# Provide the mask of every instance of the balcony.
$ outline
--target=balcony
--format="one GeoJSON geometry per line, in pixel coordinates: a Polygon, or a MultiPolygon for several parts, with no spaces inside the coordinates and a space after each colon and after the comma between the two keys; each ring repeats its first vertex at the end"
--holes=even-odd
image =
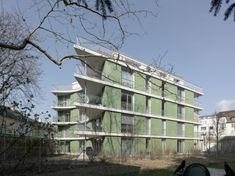
{"type": "Polygon", "coordinates": [[[70,101],[54,101],[53,104],[52,108],[55,109],[71,109],[75,108],[75,105],[70,101]]]}
{"type": "Polygon", "coordinates": [[[201,110],[203,107],[202,103],[197,100],[194,100],[194,101],[193,105],[200,108],[201,110]]]}
{"type": "Polygon", "coordinates": [[[106,58],[111,58],[115,60],[124,61],[130,65],[137,67],[135,68],[144,72],[150,72],[151,69],[151,74],[154,76],[160,77],[169,81],[170,82],[176,83],[181,86],[186,87],[195,91],[200,95],[203,95],[203,91],[202,88],[198,87],[197,85],[193,84],[192,83],[181,79],[180,77],[173,74],[170,74],[171,75],[169,79],[168,77],[169,74],[164,71],[158,68],[151,67],[139,61],[132,57],[128,56],[127,55],[110,49],[103,46],[98,45],[86,40],[81,37],[78,38],[78,42],[75,46],[76,49],[82,52],[83,51],[87,50],[90,54],[96,55],[100,55],[106,58]],[[174,78],[173,80],[171,79],[174,78]]]}
{"type": "Polygon", "coordinates": [[[93,105],[101,105],[102,103],[102,97],[98,96],[94,96],[92,95],[86,96],[85,94],[81,94],[78,99],[78,102],[81,103],[85,103],[93,105]]]}
{"type": "Polygon", "coordinates": [[[75,132],[70,130],[63,130],[57,133],[55,138],[69,138],[67,139],[72,138],[77,138],[78,136],[79,135],[75,134],[75,132]]]}
{"type": "MultiPolygon", "coordinates": [[[[138,104],[133,103],[129,103],[125,102],[126,101],[121,102],[120,108],[116,107],[115,108],[111,106],[107,105],[105,105],[102,101],[102,97],[98,96],[85,96],[85,94],[84,94],[80,96],[77,103],[74,104],[79,107],[86,108],[90,109],[89,112],[90,113],[97,115],[97,113],[101,113],[104,111],[109,111],[121,113],[125,113],[133,115],[134,114],[146,117],[150,117],[153,116],[153,118],[158,118],[176,121],[179,121],[177,120],[184,122],[185,120],[185,115],[183,114],[178,114],[178,116],[174,117],[167,117],[167,109],[166,109],[163,111],[164,113],[160,115],[156,115],[152,114],[151,110],[152,109],[147,107],[145,108],[144,108],[138,104]]],[[[79,123],[83,123],[87,121],[88,119],[84,115],[84,119],[82,121],[80,118],[79,123]]],[[[186,120],[188,124],[189,123],[198,123],[198,121],[189,120],[191,121],[186,120]]]]}

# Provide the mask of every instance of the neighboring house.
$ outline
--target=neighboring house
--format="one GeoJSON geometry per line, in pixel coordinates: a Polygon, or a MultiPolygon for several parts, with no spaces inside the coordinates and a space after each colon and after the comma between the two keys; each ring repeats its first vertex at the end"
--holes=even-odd
{"type": "Polygon", "coordinates": [[[230,152],[235,146],[235,110],[231,110],[233,111],[224,111],[213,115],[201,116],[199,121],[201,124],[199,127],[201,135],[203,140],[201,142],[201,147],[202,151],[215,151],[216,149],[216,136],[218,136],[219,140],[219,150],[221,150],[225,152],[230,152]],[[218,130],[215,129],[217,128],[218,130]]]}
{"type": "Polygon", "coordinates": [[[38,151],[40,150],[42,155],[50,154],[54,153],[54,149],[55,147],[53,141],[55,131],[54,126],[48,123],[39,122],[38,120],[27,117],[25,117],[22,113],[18,111],[13,108],[1,106],[0,107],[0,160],[12,160],[19,159],[24,157],[25,153],[27,153],[27,157],[38,157],[38,151]]]}
{"type": "Polygon", "coordinates": [[[81,152],[87,147],[92,147],[96,154],[110,155],[114,156],[127,155],[155,154],[161,152],[167,151],[178,152],[191,152],[196,146],[197,142],[202,137],[198,135],[198,115],[202,108],[196,100],[203,94],[202,89],[186,81],[179,77],[156,68],[147,65],[125,55],[110,51],[98,46],[94,50],[90,46],[80,45],[75,45],[75,49],[78,55],[87,55],[90,57],[81,57],[82,63],[78,65],[78,69],[74,76],[81,87],[68,90],[63,90],[57,89],[52,92],[57,96],[58,102],[53,107],[58,113],[58,120],[53,123],[58,125],[58,134],[56,138],[61,144],[61,152],[77,154],[81,152]]]}
{"type": "Polygon", "coordinates": [[[54,133],[54,129],[53,125],[46,123],[44,123],[30,117],[26,117],[22,115],[23,114],[13,108],[0,106],[0,135],[10,136],[17,137],[21,136],[24,137],[44,138],[53,138],[54,133]]]}

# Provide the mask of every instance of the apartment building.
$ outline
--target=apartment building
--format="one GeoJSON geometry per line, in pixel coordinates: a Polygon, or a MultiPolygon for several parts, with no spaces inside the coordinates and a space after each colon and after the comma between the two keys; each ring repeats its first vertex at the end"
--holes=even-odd
{"type": "Polygon", "coordinates": [[[219,150],[222,150],[228,152],[234,151],[235,143],[235,110],[230,110],[232,111],[223,111],[216,114],[211,115],[201,116],[199,119],[200,124],[199,129],[203,140],[201,142],[201,147],[202,151],[215,151],[217,143],[216,142],[216,138],[218,135],[219,143],[219,150]]]}
{"type": "Polygon", "coordinates": [[[165,151],[180,152],[187,152],[193,150],[196,146],[201,137],[198,133],[198,115],[202,108],[198,101],[198,97],[203,95],[202,89],[190,83],[179,77],[156,68],[147,65],[135,59],[119,53],[111,51],[99,46],[93,46],[83,43],[74,46],[77,53],[80,57],[81,63],[77,65],[77,71],[74,75],[78,85],[66,90],[57,89],[52,92],[57,96],[58,101],[53,107],[58,113],[58,120],[53,123],[58,125],[58,135],[56,139],[61,142],[61,152],[78,154],[87,147],[91,147],[96,154],[119,156],[123,155],[130,156],[145,154],[154,154],[165,151]]]}

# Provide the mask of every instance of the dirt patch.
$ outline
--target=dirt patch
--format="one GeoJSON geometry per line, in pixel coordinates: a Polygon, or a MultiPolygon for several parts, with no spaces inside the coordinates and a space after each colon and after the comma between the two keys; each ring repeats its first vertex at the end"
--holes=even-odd
{"type": "MultiPolygon", "coordinates": [[[[97,161],[92,163],[87,161],[79,160],[74,156],[63,156],[47,158],[42,164],[41,173],[37,175],[44,176],[67,176],[65,175],[72,176],[89,176],[94,175],[99,176],[116,175],[124,173],[142,172],[148,170],[170,169],[170,170],[174,171],[176,167],[180,164],[182,160],[186,160],[186,166],[192,163],[199,163],[207,165],[211,163],[215,163],[218,162],[222,163],[225,161],[229,162],[231,161],[235,161],[235,155],[230,154],[228,155],[222,155],[217,158],[213,155],[208,155],[186,154],[182,155],[178,154],[176,155],[167,155],[157,158],[154,160],[149,159],[145,159],[131,158],[124,161],[120,159],[114,160],[109,158],[106,162],[97,161]]],[[[24,175],[29,175],[36,174],[38,170],[38,163],[31,168],[33,170],[25,169],[24,175]]],[[[16,175],[20,175],[18,171],[16,175]]]]}

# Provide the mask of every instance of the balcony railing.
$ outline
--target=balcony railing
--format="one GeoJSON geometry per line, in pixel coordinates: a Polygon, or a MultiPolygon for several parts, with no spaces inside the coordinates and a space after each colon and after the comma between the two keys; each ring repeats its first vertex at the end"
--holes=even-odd
{"type": "Polygon", "coordinates": [[[85,103],[95,105],[101,105],[102,103],[102,97],[89,95],[89,96],[84,95],[86,94],[81,94],[78,99],[78,102],[81,103],[85,103]]]}
{"type": "Polygon", "coordinates": [[[76,116],[60,116],[57,118],[55,117],[54,119],[58,119],[57,122],[72,122],[77,121],[77,119],[80,117],[76,116]],[[76,120],[72,120],[72,119],[76,119],[76,120]]]}
{"type": "Polygon", "coordinates": [[[56,138],[74,138],[79,136],[75,134],[74,131],[68,130],[65,130],[61,131],[56,134],[56,138]]]}
{"type": "MultiPolygon", "coordinates": [[[[134,103],[121,102],[121,105],[120,110],[124,110],[133,112],[135,108],[135,110],[136,112],[146,114],[153,114],[151,113],[151,109],[150,107],[146,107],[144,108],[138,104],[134,103]]],[[[83,103],[92,105],[96,105],[100,106],[109,107],[104,104],[102,104],[102,97],[98,96],[92,96],[90,95],[89,97],[84,94],[80,94],[79,98],[78,99],[78,103],[83,103]]],[[[176,117],[172,117],[172,118],[176,118],[181,120],[185,120],[185,114],[183,113],[178,113],[176,117]]],[[[167,108],[162,112],[161,116],[167,116],[167,112],[168,112],[167,108]]],[[[197,117],[195,120],[191,120],[197,123],[198,121],[197,117]]],[[[83,120],[79,120],[81,121],[85,121],[85,119],[83,120]]]]}
{"type": "Polygon", "coordinates": [[[102,79],[102,74],[100,70],[96,70],[95,68],[93,69],[89,69],[88,67],[89,71],[85,68],[87,67],[81,64],[77,64],[76,67],[76,73],[81,75],[86,76],[93,78],[102,79]]]}
{"type": "MultiPolygon", "coordinates": [[[[167,75],[172,75],[172,77],[176,77],[178,78],[180,77],[173,74],[169,74],[159,68],[154,68],[144,64],[144,63],[139,62],[137,59],[126,55],[127,54],[120,53],[119,51],[115,51],[99,45],[87,40],[82,38],[83,37],[80,37],[76,40],[78,40],[77,45],[78,47],[81,46],[89,49],[98,53],[106,56],[110,58],[110,57],[116,59],[118,58],[126,61],[131,63],[131,65],[135,65],[138,69],[138,66],[142,66],[146,71],[151,70],[157,70],[153,73],[156,75],[160,74],[158,73],[165,75],[161,77],[165,77],[167,80],[167,75]]],[[[182,81],[177,81],[177,83],[181,85],[192,89],[201,93],[202,93],[203,89],[190,82],[184,80],[182,81]]],[[[76,48],[76,45],[75,46],[76,48]]]]}
{"type": "Polygon", "coordinates": [[[118,81],[109,74],[107,74],[104,72],[100,73],[102,72],[99,70],[94,69],[92,70],[89,69],[89,71],[84,68],[86,67],[80,64],[78,64],[77,67],[77,74],[84,75],[82,76],[87,76],[93,78],[95,78],[101,80],[107,80],[112,82],[115,83],[125,86],[125,87],[134,88],[134,81],[132,80],[127,79],[123,78],[122,77],[121,81],[118,81]]]}
{"type": "Polygon", "coordinates": [[[73,89],[72,86],[62,85],[60,86],[56,86],[55,85],[54,90],[72,90],[73,89]]]}
{"type": "Polygon", "coordinates": [[[63,107],[73,106],[73,103],[70,101],[54,101],[53,104],[54,106],[63,107]]]}
{"type": "Polygon", "coordinates": [[[200,108],[202,108],[203,107],[201,102],[200,102],[196,100],[194,102],[194,106],[196,106],[200,108]]]}

